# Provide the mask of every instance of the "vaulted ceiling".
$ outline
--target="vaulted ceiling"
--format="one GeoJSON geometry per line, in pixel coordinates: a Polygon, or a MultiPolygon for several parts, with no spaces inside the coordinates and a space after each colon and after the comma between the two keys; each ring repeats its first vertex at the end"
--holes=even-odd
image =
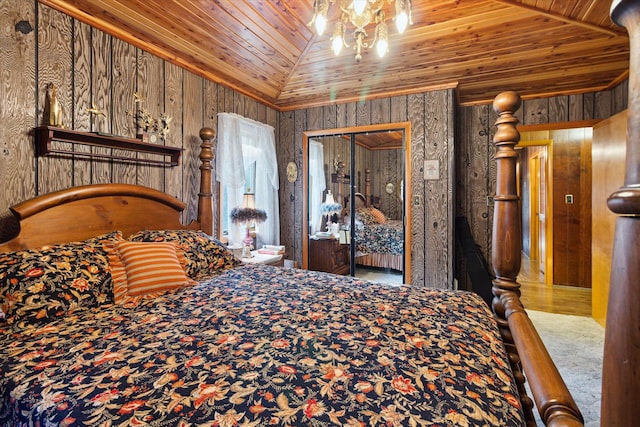
{"type": "MultiPolygon", "coordinates": [[[[360,63],[355,63],[353,51],[345,49],[337,58],[330,49],[330,35],[316,36],[308,25],[312,17],[313,0],[39,0],[46,4],[218,83],[223,84],[279,110],[288,110],[375,97],[386,97],[454,87],[463,106],[488,102],[502,90],[516,90],[525,98],[596,91],[612,88],[627,77],[629,64],[628,35],[624,29],[613,24],[609,17],[610,2],[601,0],[568,1],[564,0],[413,0],[413,25],[402,35],[397,35],[390,24],[390,52],[381,60],[373,50],[365,52],[360,63]]],[[[337,5],[331,5],[330,14],[336,15],[337,5]]],[[[394,16],[391,3],[387,17],[394,16]]]]}

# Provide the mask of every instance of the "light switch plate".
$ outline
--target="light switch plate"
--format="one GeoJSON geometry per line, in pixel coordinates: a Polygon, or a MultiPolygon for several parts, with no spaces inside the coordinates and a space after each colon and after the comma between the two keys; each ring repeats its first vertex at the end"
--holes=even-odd
{"type": "Polygon", "coordinates": [[[424,160],[424,180],[439,180],[440,176],[439,165],[439,159],[433,159],[429,160],[424,160]]]}

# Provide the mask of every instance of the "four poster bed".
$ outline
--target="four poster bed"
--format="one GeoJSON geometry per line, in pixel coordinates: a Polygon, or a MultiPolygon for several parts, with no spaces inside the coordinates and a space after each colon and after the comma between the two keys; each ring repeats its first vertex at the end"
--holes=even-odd
{"type": "Polygon", "coordinates": [[[342,168],[337,171],[338,181],[338,188],[337,195],[339,201],[348,200],[344,203],[346,212],[350,211],[352,204],[355,214],[355,231],[352,236],[356,243],[354,262],[358,265],[403,271],[404,257],[404,225],[402,220],[388,218],[373,202],[377,198],[371,194],[371,169],[364,169],[364,193],[354,193],[355,199],[353,204],[349,203],[349,196],[344,197],[343,183],[348,183],[348,179],[344,179],[342,168]]]}
{"type": "MultiPolygon", "coordinates": [[[[515,176],[517,132],[514,115],[521,101],[513,91],[497,95],[493,105],[499,116],[495,135],[497,170],[492,260],[495,272],[493,314],[479,297],[469,292],[392,287],[330,274],[250,264],[241,265],[212,237],[211,167],[213,130],[203,128],[198,221],[184,227],[178,219],[185,205],[172,197],[148,188],[123,184],[83,186],[40,196],[11,208],[21,226],[17,237],[0,245],[0,303],[6,319],[0,323],[0,421],[1,425],[167,425],[198,426],[335,425],[533,425],[532,402],[525,394],[523,370],[542,420],[550,426],[579,426],[584,420],[520,302],[517,278],[520,265],[520,218],[515,176]]],[[[602,425],[638,426],[638,313],[640,264],[637,243],[640,233],[639,150],[629,143],[626,188],[611,198],[612,209],[623,215],[617,229],[608,324],[606,338],[602,425]]],[[[640,141],[640,90],[632,67],[629,136],[636,144],[640,141]]],[[[639,9],[621,7],[615,16],[625,24],[638,20],[639,9]]]]}
{"type": "Polygon", "coordinates": [[[0,246],[0,305],[6,319],[0,325],[0,420],[3,425],[295,425],[488,425],[520,426],[533,419],[520,368],[521,360],[545,420],[582,418],[519,302],[515,277],[519,268],[518,212],[514,186],[517,134],[513,113],[520,105],[519,97],[511,91],[497,97],[494,106],[500,115],[496,135],[499,182],[496,198],[495,258],[498,277],[495,283],[495,317],[480,297],[469,292],[388,286],[325,273],[240,263],[212,237],[211,167],[213,130],[203,128],[198,220],[184,227],[179,220],[184,204],[170,196],[148,188],[121,184],[82,186],[40,196],[11,208],[21,225],[18,236],[0,246]]]}

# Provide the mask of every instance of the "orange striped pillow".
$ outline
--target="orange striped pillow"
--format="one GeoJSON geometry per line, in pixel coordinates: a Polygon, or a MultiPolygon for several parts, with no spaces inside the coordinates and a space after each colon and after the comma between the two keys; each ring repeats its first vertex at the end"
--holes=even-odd
{"type": "Polygon", "coordinates": [[[115,243],[115,247],[109,257],[114,286],[114,299],[116,303],[123,303],[128,297],[151,296],[177,289],[188,284],[197,283],[187,277],[184,268],[186,261],[183,254],[173,243],[161,242],[138,242],[120,241],[115,243]]]}
{"type": "Polygon", "coordinates": [[[375,218],[378,223],[382,224],[386,222],[387,220],[385,214],[376,208],[371,206],[370,211],[371,215],[375,218]]]}

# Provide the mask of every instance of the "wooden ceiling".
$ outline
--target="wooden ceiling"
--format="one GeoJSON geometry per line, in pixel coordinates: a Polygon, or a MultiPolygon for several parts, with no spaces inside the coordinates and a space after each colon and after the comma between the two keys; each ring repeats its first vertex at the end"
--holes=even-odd
{"type": "MultiPolygon", "coordinates": [[[[157,0],[39,0],[46,4],[218,83],[228,86],[281,111],[370,98],[394,96],[456,86],[459,100],[464,106],[490,102],[498,92],[516,89],[524,99],[610,89],[627,77],[629,64],[628,36],[625,30],[613,24],[609,17],[610,1],[598,0],[569,1],[565,0],[413,0],[413,25],[401,36],[389,22],[390,52],[380,60],[373,50],[367,51],[358,65],[350,48],[337,57],[331,52],[329,36],[317,37],[308,25],[312,17],[313,0],[157,0]]],[[[387,17],[395,16],[390,4],[387,17]]],[[[335,14],[338,5],[331,5],[330,12],[335,14]]]]}

